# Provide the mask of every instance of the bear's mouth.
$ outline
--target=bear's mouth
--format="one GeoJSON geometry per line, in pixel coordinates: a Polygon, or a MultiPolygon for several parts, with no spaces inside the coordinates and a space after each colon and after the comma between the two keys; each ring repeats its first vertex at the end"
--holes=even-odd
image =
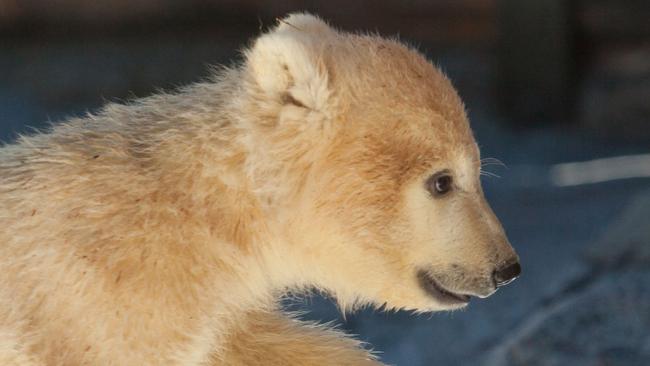
{"type": "Polygon", "coordinates": [[[471,296],[464,294],[460,294],[452,292],[444,288],[425,270],[420,270],[417,274],[419,283],[423,290],[439,302],[443,304],[448,304],[469,303],[471,296]]]}

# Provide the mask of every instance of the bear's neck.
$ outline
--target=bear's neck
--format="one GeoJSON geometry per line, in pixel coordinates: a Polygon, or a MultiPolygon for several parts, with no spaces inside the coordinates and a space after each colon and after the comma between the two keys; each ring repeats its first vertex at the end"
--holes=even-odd
{"type": "MultiPolygon", "coordinates": [[[[153,164],[147,171],[167,202],[188,217],[183,221],[198,226],[190,230],[202,230],[207,233],[204,243],[193,243],[194,248],[211,253],[196,254],[204,258],[214,258],[203,265],[214,266],[216,261],[220,272],[231,273],[227,278],[217,278],[215,271],[214,287],[219,288],[217,296],[223,304],[223,311],[231,307],[230,300],[235,298],[237,307],[266,308],[275,306],[276,299],[288,290],[302,289],[313,284],[318,276],[318,270],[310,266],[303,242],[316,240],[300,236],[292,219],[300,208],[295,205],[305,178],[308,166],[299,161],[283,166],[287,162],[276,158],[273,145],[258,130],[257,121],[241,117],[248,115],[247,106],[231,85],[199,84],[176,95],[170,95],[166,105],[173,105],[181,100],[197,100],[184,109],[172,108],[183,112],[166,116],[146,140],[156,141],[153,164]]],[[[148,111],[145,105],[140,113],[164,114],[165,110],[148,111]]]]}

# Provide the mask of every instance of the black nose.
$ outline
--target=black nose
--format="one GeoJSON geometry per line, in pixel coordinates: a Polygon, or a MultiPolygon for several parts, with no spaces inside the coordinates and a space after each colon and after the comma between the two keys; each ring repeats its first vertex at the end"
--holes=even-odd
{"type": "Polygon", "coordinates": [[[505,286],[515,280],[519,276],[521,272],[521,268],[518,262],[513,263],[504,265],[503,267],[498,269],[494,271],[493,276],[494,281],[497,287],[505,286]]]}

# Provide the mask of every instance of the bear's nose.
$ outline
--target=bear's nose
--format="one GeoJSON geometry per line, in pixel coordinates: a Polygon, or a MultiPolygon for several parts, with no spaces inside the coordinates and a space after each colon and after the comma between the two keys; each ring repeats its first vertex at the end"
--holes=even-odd
{"type": "Polygon", "coordinates": [[[504,286],[510,283],[516,279],[520,275],[521,271],[521,267],[519,262],[511,262],[498,269],[493,272],[493,279],[495,284],[497,288],[504,286]]]}

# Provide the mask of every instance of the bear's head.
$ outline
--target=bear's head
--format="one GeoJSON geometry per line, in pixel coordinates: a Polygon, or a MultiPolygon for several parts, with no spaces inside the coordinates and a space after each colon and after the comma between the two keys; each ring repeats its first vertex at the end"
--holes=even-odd
{"type": "Polygon", "coordinates": [[[280,21],[279,26],[257,39],[245,55],[244,75],[247,94],[246,108],[255,112],[241,120],[253,131],[247,142],[252,155],[247,167],[256,192],[277,225],[274,229],[279,239],[273,246],[275,272],[285,273],[293,284],[315,286],[331,293],[345,309],[362,304],[425,311],[460,308],[466,305],[472,296],[486,297],[519,275],[518,258],[510,245],[500,224],[484,198],[480,183],[481,166],[478,147],[473,137],[462,102],[448,79],[418,52],[396,41],[369,35],[355,35],[334,30],[318,18],[303,14],[296,14],[280,21]]]}

